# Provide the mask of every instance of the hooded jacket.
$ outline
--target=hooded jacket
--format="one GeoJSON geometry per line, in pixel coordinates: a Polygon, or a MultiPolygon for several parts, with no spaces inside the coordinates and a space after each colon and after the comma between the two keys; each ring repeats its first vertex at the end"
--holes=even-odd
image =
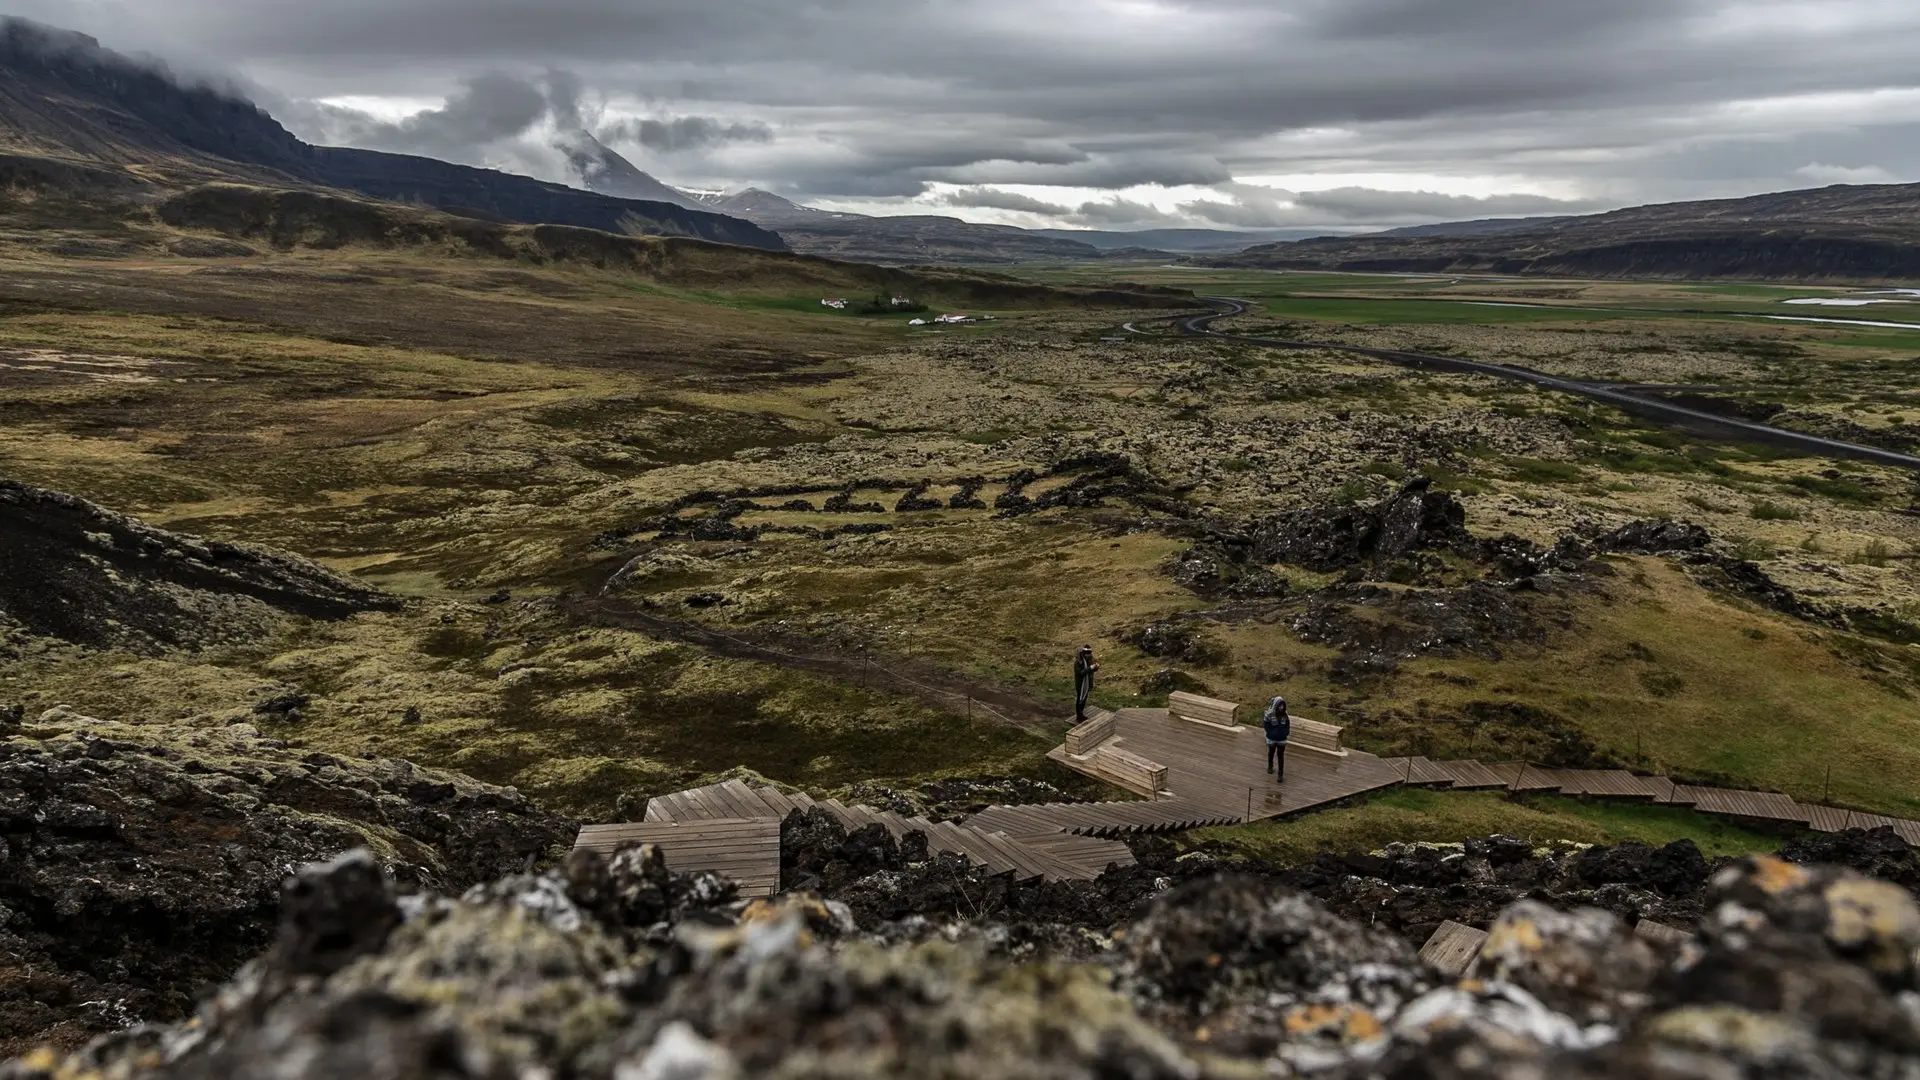
{"type": "Polygon", "coordinates": [[[1286,744],[1290,738],[1290,718],[1284,698],[1275,697],[1271,700],[1262,720],[1266,741],[1270,744],[1286,744]]]}

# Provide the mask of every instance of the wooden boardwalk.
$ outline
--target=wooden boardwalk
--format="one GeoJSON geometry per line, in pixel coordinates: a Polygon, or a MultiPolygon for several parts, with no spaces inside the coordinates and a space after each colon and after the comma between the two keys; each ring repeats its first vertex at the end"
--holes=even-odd
{"type": "MultiPolygon", "coordinates": [[[[749,893],[779,889],[779,825],[791,812],[824,809],[850,831],[878,824],[897,838],[922,832],[931,851],[958,854],[992,872],[1026,880],[1092,880],[1111,867],[1131,866],[1136,859],[1121,838],[1288,816],[1394,786],[1551,793],[1690,807],[1701,812],[1755,821],[1793,824],[1828,832],[1889,826],[1907,844],[1920,849],[1920,822],[1797,802],[1785,794],[1682,785],[1666,777],[1638,775],[1624,770],[1555,770],[1529,764],[1382,757],[1333,745],[1333,753],[1293,745],[1282,779],[1267,773],[1265,740],[1259,728],[1183,720],[1162,709],[1124,709],[1083,726],[1048,756],[1064,766],[1135,791],[1139,800],[988,807],[963,822],[939,822],[735,780],[654,797],[639,824],[585,826],[575,847],[606,851],[637,842],[660,844],[675,868],[715,871],[736,878],[749,893]]],[[[1454,964],[1454,943],[1439,957],[1454,964]]]]}
{"type": "MultiPolygon", "coordinates": [[[[929,850],[961,855],[995,873],[1011,874],[1017,879],[1091,880],[1110,867],[1132,865],[1136,859],[1126,844],[1092,835],[1079,835],[1054,824],[1014,819],[999,823],[948,823],[793,793],[733,780],[650,799],[642,826],[588,826],[575,846],[604,845],[610,837],[629,835],[613,831],[651,827],[667,831],[625,841],[662,843],[670,864],[696,870],[710,868],[677,858],[672,844],[678,839],[674,825],[703,826],[751,820],[771,829],[775,841],[771,853],[762,855],[761,877],[770,872],[777,881],[779,864],[778,825],[791,813],[817,807],[829,813],[851,832],[877,823],[898,839],[917,831],[926,836],[929,850]]],[[[1147,827],[1146,815],[1109,813],[1097,823],[1101,833],[1147,827]]],[[[1083,804],[1121,811],[1130,806],[1153,808],[1164,804],[1083,804]]]]}
{"type": "MultiPolygon", "coordinates": [[[[1394,785],[1568,795],[1690,807],[1701,812],[1756,821],[1804,825],[1823,831],[1888,826],[1910,845],[1920,849],[1920,822],[1802,803],[1785,794],[1682,785],[1666,777],[1640,775],[1624,770],[1556,770],[1526,763],[1432,760],[1425,757],[1383,758],[1350,749],[1338,757],[1290,747],[1284,783],[1277,783],[1264,772],[1265,743],[1258,727],[1227,728],[1180,719],[1162,709],[1123,709],[1090,740],[1082,736],[1072,754],[1064,744],[1049,755],[1068,768],[1099,775],[1085,765],[1097,752],[1114,746],[1165,770],[1164,790],[1148,805],[1160,807],[1169,830],[1214,822],[1187,822],[1197,811],[1210,811],[1248,822],[1301,812],[1394,785]]],[[[1100,816],[1134,804],[1091,804],[1059,820],[1080,833],[1096,830],[1100,816]]],[[[1036,820],[1050,820],[1047,807],[1016,808],[1036,820]]],[[[993,808],[989,820],[1000,821],[1009,808],[993,808]]]]}

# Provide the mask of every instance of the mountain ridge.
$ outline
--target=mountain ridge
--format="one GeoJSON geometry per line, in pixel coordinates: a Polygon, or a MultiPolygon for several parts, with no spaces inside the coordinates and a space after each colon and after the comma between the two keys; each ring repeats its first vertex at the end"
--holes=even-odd
{"type": "Polygon", "coordinates": [[[1836,185],[1727,199],[1652,204],[1589,215],[1543,219],[1516,229],[1487,232],[1402,231],[1353,237],[1328,237],[1253,247],[1234,255],[1193,260],[1215,267],[1439,273],[1539,274],[1607,278],[1638,277],[1692,279],[1813,280],[1884,282],[1920,279],[1920,184],[1836,185]]]}
{"type": "Polygon", "coordinates": [[[192,182],[229,178],[250,182],[295,181],[471,215],[532,224],[568,225],[617,232],[683,236],[773,250],[787,247],[778,234],[742,219],[668,202],[618,198],[525,177],[417,156],[308,144],[292,134],[255,103],[224,87],[183,83],[165,69],[106,49],[91,37],[12,17],[0,17],[0,151],[101,163],[192,182]]]}

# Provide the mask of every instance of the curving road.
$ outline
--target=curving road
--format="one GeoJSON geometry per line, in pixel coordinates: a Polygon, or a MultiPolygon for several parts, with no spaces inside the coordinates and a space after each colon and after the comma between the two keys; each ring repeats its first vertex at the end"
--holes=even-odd
{"type": "MultiPolygon", "coordinates": [[[[1324,349],[1360,355],[1415,369],[1484,375],[1533,385],[1606,403],[1633,415],[1715,437],[1774,446],[1822,456],[1855,458],[1920,471],[1920,457],[1719,415],[1628,392],[1616,386],[1557,377],[1515,367],[1444,356],[1353,345],[1302,341],[1233,334],[1213,329],[1214,322],[1246,313],[1250,304],[1231,297],[1201,297],[1219,310],[1183,319],[1178,326],[1182,333],[1207,336],[1215,339],[1282,349],[1324,349]]],[[[1130,332],[1141,333],[1131,322],[1124,327],[1130,332]]]]}

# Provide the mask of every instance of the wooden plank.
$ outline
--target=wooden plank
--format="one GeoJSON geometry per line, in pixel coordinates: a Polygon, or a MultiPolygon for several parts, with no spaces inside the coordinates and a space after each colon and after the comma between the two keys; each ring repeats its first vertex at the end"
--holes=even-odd
{"type": "Polygon", "coordinates": [[[1589,788],[1588,793],[1600,797],[1651,800],[1656,794],[1656,789],[1648,785],[1640,778],[1625,770],[1605,770],[1597,777],[1594,785],[1589,788]]]}
{"type": "Polygon", "coordinates": [[[1477,760],[1468,759],[1456,761],[1438,761],[1437,766],[1452,778],[1455,788],[1466,790],[1471,789],[1488,789],[1506,787],[1510,783],[1493,770],[1477,760]]]}
{"type": "Polygon", "coordinates": [[[1561,791],[1561,782],[1554,771],[1523,763],[1510,787],[1511,790],[1520,792],[1535,791],[1561,791]]]}
{"type": "Polygon", "coordinates": [[[1110,866],[1133,866],[1137,861],[1131,849],[1119,842],[1069,834],[1023,838],[1020,842],[1024,846],[1048,853],[1067,862],[1086,868],[1096,877],[1110,866]]]}
{"type": "Polygon", "coordinates": [[[670,822],[675,820],[670,810],[669,801],[673,798],[672,794],[650,797],[642,820],[649,822],[670,822]]]}
{"type": "Polygon", "coordinates": [[[1853,828],[1871,829],[1885,826],[1893,829],[1896,834],[1910,846],[1920,847],[1920,822],[1877,815],[1854,812],[1851,819],[1853,828]]]}
{"type": "Polygon", "coordinates": [[[632,843],[652,843],[660,848],[669,866],[676,870],[713,872],[734,879],[748,895],[769,895],[778,890],[780,855],[778,820],[764,819],[709,819],[689,823],[649,822],[583,826],[576,840],[575,849],[610,852],[632,843]]]}
{"type": "Polygon", "coordinates": [[[1612,798],[1654,799],[1659,791],[1625,770],[1559,770],[1556,775],[1564,793],[1571,795],[1612,798]]]}
{"type": "Polygon", "coordinates": [[[1843,809],[1819,805],[1802,804],[1809,813],[1809,826],[1816,831],[1831,833],[1843,831],[1850,827],[1851,812],[1843,809]]]}
{"type": "MultiPolygon", "coordinates": [[[[993,869],[993,864],[1000,861],[997,856],[989,857],[982,848],[974,843],[971,838],[952,825],[945,823],[930,822],[927,829],[930,844],[935,850],[965,855],[974,862],[993,869]]],[[[1014,869],[1010,865],[999,869],[1014,869]]]]}
{"type": "Polygon", "coordinates": [[[1487,932],[1449,920],[1442,923],[1420,950],[1420,958],[1437,970],[1456,978],[1466,974],[1489,936],[1487,932]]]}
{"type": "Polygon", "coordinates": [[[1502,780],[1502,785],[1511,789],[1518,781],[1521,770],[1525,767],[1523,763],[1517,762],[1501,762],[1486,764],[1487,769],[1502,780]]]}
{"type": "Polygon", "coordinates": [[[737,780],[713,785],[709,790],[709,794],[716,804],[724,807],[730,817],[749,819],[773,816],[759,800],[744,792],[744,784],[737,788],[733,786],[737,780]]]}
{"type": "Polygon", "coordinates": [[[980,833],[976,830],[964,830],[976,833],[979,839],[1008,852],[1010,857],[1017,856],[1018,865],[1035,868],[1045,878],[1063,880],[1090,880],[1099,874],[1086,866],[1063,858],[1053,853],[1005,836],[980,833]]]}
{"type": "Polygon", "coordinates": [[[1805,822],[1805,814],[1791,797],[1776,793],[1708,788],[1695,788],[1695,807],[1702,812],[1766,820],[1805,822]]]}
{"type": "Polygon", "coordinates": [[[979,833],[978,842],[996,853],[999,858],[1012,867],[1017,879],[1022,880],[1046,876],[1046,869],[1030,857],[1031,849],[1023,842],[1017,842],[1004,834],[973,830],[979,833]]]}
{"type": "Polygon", "coordinates": [[[1692,940],[1695,936],[1689,931],[1647,919],[1640,919],[1634,929],[1635,935],[1651,943],[1661,947],[1676,948],[1692,940]]]}
{"type": "Polygon", "coordinates": [[[797,807],[803,811],[810,809],[815,805],[815,801],[805,791],[796,791],[790,794],[791,799],[797,807]]]}
{"type": "Polygon", "coordinates": [[[738,778],[725,782],[722,786],[722,790],[735,800],[743,803],[753,812],[746,816],[779,818],[784,816],[762,797],[760,793],[738,778]]]}
{"type": "Polygon", "coordinates": [[[1672,790],[1670,800],[1674,805],[1694,805],[1699,797],[1700,792],[1706,789],[1676,783],[1672,790]]]}
{"type": "Polygon", "coordinates": [[[924,819],[910,818],[888,811],[876,811],[874,817],[893,834],[896,840],[903,838],[908,832],[919,830],[924,832],[924,827],[917,823],[924,819]]]}
{"type": "Polygon", "coordinates": [[[726,819],[731,816],[730,810],[712,795],[708,788],[695,788],[682,793],[685,801],[686,813],[684,820],[701,820],[726,819]]]}
{"type": "Polygon", "coordinates": [[[771,787],[755,788],[756,795],[773,810],[776,815],[783,820],[798,807],[785,793],[771,787]]]}
{"type": "Polygon", "coordinates": [[[1452,785],[1454,781],[1452,774],[1442,768],[1436,763],[1425,757],[1415,757],[1408,759],[1406,783],[1416,786],[1452,785]]]}
{"type": "Polygon", "coordinates": [[[1028,807],[1015,807],[994,805],[968,817],[967,823],[984,829],[1005,831],[1012,835],[1017,835],[1025,830],[1046,828],[1047,826],[1035,824],[1037,817],[1028,807]]]}
{"type": "Polygon", "coordinates": [[[835,799],[830,798],[819,800],[816,805],[825,810],[844,828],[850,830],[854,828],[853,819],[848,812],[848,808],[835,799]]]}
{"type": "Polygon", "coordinates": [[[1670,778],[1663,776],[1643,776],[1639,778],[1644,786],[1653,792],[1653,801],[1657,804],[1670,804],[1674,801],[1673,796],[1676,785],[1670,778]]]}

